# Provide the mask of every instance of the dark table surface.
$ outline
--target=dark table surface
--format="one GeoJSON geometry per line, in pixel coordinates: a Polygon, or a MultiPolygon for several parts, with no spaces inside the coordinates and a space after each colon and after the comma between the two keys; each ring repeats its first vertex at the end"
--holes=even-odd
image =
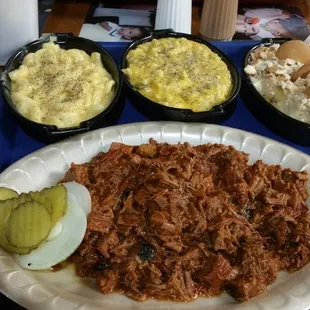
{"type": "MultiPolygon", "coordinates": [[[[0,161],[0,172],[19,159],[32,152],[44,146],[45,144],[38,142],[24,132],[20,127],[18,123],[10,112],[5,106],[2,97],[0,97],[0,148],[1,152],[0,161]]],[[[278,136],[263,125],[249,112],[241,98],[239,96],[235,113],[227,120],[223,124],[223,125],[240,129],[256,133],[292,146],[310,155],[310,147],[306,147],[300,146],[278,136]]],[[[232,58],[240,71],[245,53],[254,45],[258,42],[248,41],[240,42],[234,41],[232,42],[217,42],[214,44],[224,51],[227,55],[232,58]]],[[[125,108],[117,124],[123,124],[127,123],[149,121],[146,117],[140,114],[127,99],[125,108]]],[[[127,45],[126,43],[104,43],[103,45],[113,56],[119,62],[124,51],[127,45]]],[[[0,310],[19,310],[24,309],[10,300],[0,293],[0,310]]]]}

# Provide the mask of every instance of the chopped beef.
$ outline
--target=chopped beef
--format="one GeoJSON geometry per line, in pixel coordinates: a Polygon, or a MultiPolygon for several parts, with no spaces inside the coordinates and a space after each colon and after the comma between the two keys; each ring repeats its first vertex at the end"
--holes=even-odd
{"type": "Polygon", "coordinates": [[[221,255],[216,255],[212,254],[206,263],[204,267],[196,272],[196,277],[199,281],[201,283],[205,286],[206,291],[208,291],[208,295],[215,295],[220,294],[225,286],[227,281],[234,279],[239,272],[233,268],[230,264],[228,260],[227,260],[221,255]]]}
{"type": "Polygon", "coordinates": [[[111,271],[113,270],[110,270],[105,272],[101,275],[98,275],[97,278],[97,284],[99,288],[102,293],[107,294],[114,292],[114,291],[118,284],[119,280],[119,275],[117,270],[111,271]]]}
{"type": "Polygon", "coordinates": [[[150,143],[139,146],[129,146],[114,142],[107,153],[98,153],[88,164],[72,164],[62,181],[75,181],[85,185],[89,189],[92,199],[92,210],[88,217],[88,226],[83,242],[70,259],[75,265],[77,276],[96,278],[99,290],[104,294],[120,292],[138,301],[143,301],[150,298],[188,302],[200,296],[216,296],[224,290],[240,301],[248,300],[264,291],[268,285],[275,282],[278,270],[296,271],[310,262],[310,217],[306,203],[308,176],[306,172],[296,172],[276,166],[267,165],[260,161],[248,166],[248,155],[228,146],[213,144],[192,146],[187,143],[174,145],[159,143],[151,139],[150,143]]]}

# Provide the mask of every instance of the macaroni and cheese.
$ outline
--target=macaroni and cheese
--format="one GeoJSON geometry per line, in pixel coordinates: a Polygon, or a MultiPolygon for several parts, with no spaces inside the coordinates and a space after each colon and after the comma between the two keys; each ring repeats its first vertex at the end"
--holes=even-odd
{"type": "Polygon", "coordinates": [[[57,126],[59,128],[65,128],[77,126],[82,122],[99,114],[108,107],[114,95],[114,88],[115,82],[103,66],[99,53],[92,53],[91,57],[82,50],[74,49],[67,50],[61,49],[59,45],[50,42],[44,44],[42,48],[34,53],[29,53],[24,59],[21,66],[17,69],[9,73],[12,84],[11,91],[12,100],[21,114],[34,122],[57,126]]]}
{"type": "Polygon", "coordinates": [[[151,100],[166,106],[185,109],[189,109],[195,112],[207,111],[216,105],[220,104],[227,100],[231,95],[233,84],[230,72],[224,61],[215,53],[210,50],[206,45],[182,38],[163,38],[161,39],[154,39],[150,42],[145,43],[130,51],[127,57],[128,67],[122,71],[127,75],[132,86],[136,89],[144,96],[151,100]]]}

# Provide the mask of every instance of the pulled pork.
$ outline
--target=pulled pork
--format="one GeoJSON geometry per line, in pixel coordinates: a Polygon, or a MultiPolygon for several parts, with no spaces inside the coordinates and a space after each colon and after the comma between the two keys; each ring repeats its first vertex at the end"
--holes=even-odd
{"type": "Polygon", "coordinates": [[[187,302],[199,296],[215,296],[225,290],[239,301],[247,300],[259,294],[276,279],[278,270],[297,271],[310,261],[310,216],[306,205],[308,176],[306,172],[296,172],[276,166],[265,165],[260,161],[248,166],[248,155],[229,146],[210,144],[193,147],[187,143],[178,145],[160,144],[151,139],[149,144],[134,147],[114,142],[107,153],[100,153],[88,163],[80,165],[72,164],[63,181],[75,181],[84,185],[89,189],[92,199],[92,210],[88,218],[88,228],[83,242],[71,258],[75,265],[77,274],[82,277],[95,277],[101,293],[122,292],[135,300],[142,301],[149,297],[164,300],[170,300],[187,302]]]}

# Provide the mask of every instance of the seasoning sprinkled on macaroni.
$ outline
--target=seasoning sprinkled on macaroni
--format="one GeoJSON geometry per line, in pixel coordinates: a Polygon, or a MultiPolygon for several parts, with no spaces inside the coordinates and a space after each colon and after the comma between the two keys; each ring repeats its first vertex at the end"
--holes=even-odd
{"type": "Polygon", "coordinates": [[[34,53],[30,53],[25,57],[21,66],[9,74],[12,84],[11,94],[13,101],[19,112],[27,118],[35,122],[56,126],[60,128],[73,127],[79,125],[80,123],[97,115],[107,108],[111,102],[114,95],[114,88],[115,82],[103,66],[99,52],[89,55],[82,50],[74,49],[67,50],[61,49],[59,45],[50,42],[44,44],[42,48],[34,53]]]}
{"type": "Polygon", "coordinates": [[[210,50],[206,45],[182,38],[163,38],[161,39],[155,39],[150,42],[144,43],[129,52],[127,57],[128,67],[122,71],[127,75],[132,86],[138,90],[141,94],[151,100],[166,106],[185,109],[190,109],[196,112],[207,111],[229,99],[233,86],[232,78],[229,69],[223,60],[215,53],[210,50]]]}

